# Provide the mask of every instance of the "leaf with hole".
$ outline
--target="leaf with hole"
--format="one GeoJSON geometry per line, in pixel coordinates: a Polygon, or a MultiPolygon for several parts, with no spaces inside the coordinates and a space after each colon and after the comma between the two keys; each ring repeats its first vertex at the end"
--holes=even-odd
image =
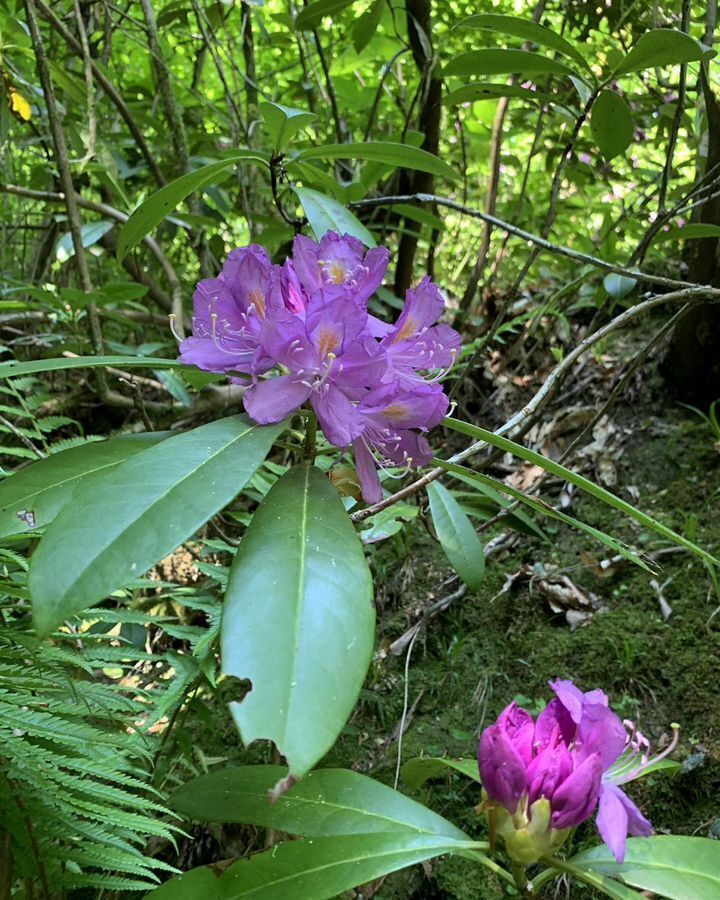
{"type": "Polygon", "coordinates": [[[478,76],[508,74],[526,75],[543,74],[555,74],[575,77],[582,80],[582,76],[564,63],[547,57],[535,52],[522,50],[494,49],[490,48],[465,52],[457,56],[445,65],[443,74],[447,77],[454,76],[478,76]]]}
{"type": "Polygon", "coordinates": [[[184,816],[201,822],[250,824],[306,837],[317,837],[344,834],[403,832],[450,837],[459,840],[469,839],[461,830],[423,805],[395,790],[362,774],[344,769],[319,769],[310,773],[272,804],[268,802],[268,792],[288,774],[284,766],[257,766],[229,767],[197,777],[174,792],[171,807],[184,816]]]}
{"type": "Polygon", "coordinates": [[[108,440],[90,443],[53,454],[14,473],[0,482],[0,537],[44,527],[50,523],[70,499],[75,489],[87,479],[108,470],[170,436],[172,432],[156,432],[136,435],[126,435],[108,440]]]}
{"type": "Polygon", "coordinates": [[[454,183],[458,177],[455,171],[447,163],[430,153],[412,145],[387,141],[368,142],[321,145],[305,149],[299,152],[296,158],[301,161],[319,159],[355,159],[368,160],[383,163],[400,168],[417,170],[445,178],[454,183]]]}
{"type": "Polygon", "coordinates": [[[544,92],[532,90],[515,85],[510,85],[487,83],[470,83],[462,86],[446,94],[443,101],[445,105],[457,105],[472,102],[496,99],[502,97],[511,97],[541,103],[552,102],[551,95],[544,92]]]}
{"type": "Polygon", "coordinates": [[[143,574],[153,564],[171,552],[237,495],[264,459],[277,436],[285,429],[285,423],[272,426],[255,426],[244,416],[236,416],[209,423],[161,442],[75,489],[72,499],[49,526],[31,560],[29,578],[34,623],[39,632],[46,635],[68,617],[103,600],[108,594],[143,574]]]}
{"type": "Polygon", "coordinates": [[[363,549],[336,490],[318,468],[302,463],[290,470],[274,484],[256,511],[232,564],[224,606],[221,633],[223,673],[252,682],[252,688],[241,701],[232,703],[232,714],[245,744],[261,738],[272,740],[287,760],[292,776],[303,776],[331,748],[350,715],[363,684],[373,650],[375,616],[372,601],[372,581],[363,549]]]}
{"type": "Polygon", "coordinates": [[[442,485],[436,481],[429,484],[427,489],[434,528],[444,553],[457,573],[470,590],[477,590],[483,581],[485,570],[485,562],[483,548],[478,535],[470,521],[450,492],[442,485]]]}

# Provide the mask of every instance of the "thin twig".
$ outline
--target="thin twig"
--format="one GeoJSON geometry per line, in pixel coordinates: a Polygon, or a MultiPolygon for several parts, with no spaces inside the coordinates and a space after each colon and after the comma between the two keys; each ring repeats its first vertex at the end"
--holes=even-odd
{"type": "MultiPolygon", "coordinates": [[[[387,197],[369,198],[348,204],[354,209],[370,208],[379,206],[412,203],[433,204],[450,209],[466,216],[488,222],[495,227],[524,240],[530,242],[551,253],[610,272],[624,275],[637,280],[669,289],[697,289],[698,285],[692,283],[643,272],[639,270],[610,263],[597,257],[557,244],[487,213],[467,207],[450,199],[431,194],[415,193],[387,197]]],[[[708,288],[713,296],[720,295],[720,289],[708,288]]]]}

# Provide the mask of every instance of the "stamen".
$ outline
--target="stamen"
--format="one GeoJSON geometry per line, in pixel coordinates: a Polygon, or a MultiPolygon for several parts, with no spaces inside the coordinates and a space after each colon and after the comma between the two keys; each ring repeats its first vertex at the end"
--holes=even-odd
{"type": "Polygon", "coordinates": [[[172,313],[168,315],[170,329],[173,336],[178,343],[182,342],[183,340],[182,336],[178,333],[176,325],[176,314],[172,313]]]}

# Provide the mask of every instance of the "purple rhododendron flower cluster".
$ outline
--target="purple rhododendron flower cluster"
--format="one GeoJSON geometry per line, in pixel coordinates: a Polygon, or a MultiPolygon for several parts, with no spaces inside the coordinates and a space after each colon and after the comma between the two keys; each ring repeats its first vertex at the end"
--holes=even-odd
{"type": "Polygon", "coordinates": [[[637,777],[672,751],[677,743],[678,731],[674,725],[674,739],[665,751],[654,758],[649,758],[650,742],[628,721],[623,722],[609,707],[607,695],[600,690],[583,693],[570,681],[560,680],[550,684],[556,695],[534,721],[528,712],[513,703],[506,708],[495,723],[483,731],[479,742],[478,759],[487,810],[500,815],[498,832],[503,836],[510,855],[523,862],[531,862],[562,844],[570,829],[587,820],[597,808],[597,828],[618,862],[624,859],[627,835],[650,836],[652,826],[619,786],[637,777]]]}
{"type": "Polygon", "coordinates": [[[218,278],[201,280],[194,295],[193,336],[181,342],[181,360],[213,373],[244,373],[252,380],[243,398],[246,411],[257,424],[275,423],[309,402],[328,441],[339,448],[353,448],[364,499],[372,504],[382,498],[377,466],[425,466],[433,457],[424,433],[441,422],[449,403],[438,378],[453,365],[460,347],[460,336],[449,325],[437,324],[445,305],[440,289],[426,277],[408,295],[396,324],[391,326],[368,313],[367,303],[384,278],[390,254],[384,247],[367,250],[359,240],[329,231],[319,243],[301,235],[295,238],[292,255],[282,266],[272,264],[266,251],[256,244],[231,251],[218,278]],[[263,379],[259,377],[275,369],[282,373],[263,379]]]}

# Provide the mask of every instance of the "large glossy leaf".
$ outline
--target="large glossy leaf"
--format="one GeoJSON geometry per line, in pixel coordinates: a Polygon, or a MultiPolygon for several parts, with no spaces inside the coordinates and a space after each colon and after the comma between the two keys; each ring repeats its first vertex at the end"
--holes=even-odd
{"type": "Polygon", "coordinates": [[[593,105],[590,124],[594,139],[603,156],[608,160],[624,152],[632,141],[634,132],[632,114],[627,102],[613,90],[602,90],[593,105]]]}
{"type": "Polygon", "coordinates": [[[470,436],[534,464],[578,487],[597,499],[618,510],[658,534],[676,544],[684,547],[704,560],[714,566],[720,566],[720,561],[691,541],[635,507],[593,482],[552,460],[509,439],[473,425],[446,417],[444,421],[445,426],[470,436]]]}
{"type": "Polygon", "coordinates": [[[245,150],[235,150],[233,155],[217,162],[205,165],[194,171],[176,179],[152,194],[136,208],[121,228],[117,242],[117,259],[122,260],[130,250],[134,247],[187,197],[215,180],[237,162],[252,161],[267,165],[267,159],[257,151],[245,150]]]}
{"type": "Polygon", "coordinates": [[[317,117],[314,113],[272,102],[262,102],[259,107],[273,143],[276,152],[283,149],[299,130],[314,121],[317,117]]]}
{"type": "MultiPolygon", "coordinates": [[[[488,845],[437,836],[393,832],[384,834],[344,835],[286,842],[236,863],[225,870],[219,880],[219,899],[226,900],[249,898],[253,900],[329,900],[352,888],[398,870],[444,854],[476,849],[488,845]]],[[[147,895],[154,900],[175,900],[174,879],[147,895]]],[[[196,892],[182,895],[182,900],[208,900],[203,892],[203,883],[199,882],[196,892]]]]}
{"type": "Polygon", "coordinates": [[[184,364],[177,359],[166,359],[150,357],[111,355],[113,356],[70,357],[43,359],[26,362],[12,361],[0,364],[0,379],[11,377],[28,375],[42,372],[81,368],[92,368],[106,366],[126,368],[138,367],[162,369],[167,368],[182,368],[184,364]]]}
{"type": "Polygon", "coordinates": [[[104,599],[108,594],[144,573],[151,565],[172,551],[225,505],[242,489],[261,463],[285,425],[256,426],[243,415],[219,420],[166,440],[114,468],[105,475],[79,487],[46,532],[32,558],[29,579],[34,621],[39,632],[46,634],[71,615],[104,599]]]}
{"type": "Polygon", "coordinates": [[[539,45],[550,48],[567,57],[571,58],[589,70],[589,65],[580,51],[564,38],[550,29],[527,18],[496,14],[475,14],[459,22],[458,27],[478,28],[523,39],[539,45]]]}
{"type": "Polygon", "coordinates": [[[613,77],[644,70],[650,68],[699,61],[709,55],[714,55],[706,47],[686,33],[671,29],[658,29],[642,34],[638,41],[625,58],[613,71],[613,77]]]}
{"type": "Polygon", "coordinates": [[[312,30],[318,27],[324,17],[333,15],[352,5],[356,0],[316,0],[306,5],[296,16],[294,22],[294,26],[296,30],[312,30]]]}
{"type": "Polygon", "coordinates": [[[430,153],[412,145],[399,143],[377,142],[333,144],[320,145],[302,150],[297,156],[297,160],[332,159],[361,159],[383,163],[401,168],[418,170],[445,178],[452,182],[457,180],[457,174],[447,163],[430,153]]]}
{"type": "Polygon", "coordinates": [[[513,74],[526,75],[542,73],[557,74],[581,78],[580,74],[564,63],[530,51],[503,49],[482,49],[464,53],[459,55],[445,65],[444,76],[460,76],[513,74]]]}
{"type": "Polygon", "coordinates": [[[329,229],[343,235],[347,233],[359,239],[368,247],[374,247],[376,243],[374,238],[370,232],[347,208],[332,198],[313,189],[295,186],[294,190],[300,200],[309,223],[318,241],[329,229]]]}
{"type": "Polygon", "coordinates": [[[18,471],[0,482],[0,537],[43,527],[50,523],[68,501],[74,491],[85,479],[102,473],[169,437],[172,432],[157,432],[134,435],[127,435],[100,442],[93,442],[51,455],[18,471]]]}
{"type": "Polygon", "coordinates": [[[372,602],[372,582],[362,547],[337,492],[318,468],[302,463],[283,475],[268,493],[255,514],[232,565],[223,612],[221,635],[224,673],[252,681],[252,688],[241,702],[232,704],[233,717],[246,744],[263,737],[274,741],[295,776],[302,776],[331,748],[351,712],[361,688],[372,655],[375,617],[372,602]]]}
{"type": "Polygon", "coordinates": [[[681,836],[661,836],[647,838],[632,838],[628,840],[625,861],[618,865],[606,845],[602,845],[576,855],[569,861],[576,868],[619,880],[634,887],[656,893],[670,900],[716,900],[720,895],[720,842],[705,838],[681,836]]]}
{"type": "Polygon", "coordinates": [[[472,779],[476,782],[480,782],[477,759],[458,759],[434,757],[418,757],[407,761],[402,768],[402,778],[412,789],[416,789],[430,779],[445,776],[454,771],[472,779]]]}
{"type": "Polygon", "coordinates": [[[320,769],[310,773],[275,802],[269,804],[268,793],[277,782],[287,774],[287,769],[279,766],[247,766],[235,768],[230,767],[198,777],[184,785],[173,794],[171,803],[174,809],[191,819],[212,822],[233,822],[272,828],[291,834],[309,837],[331,836],[341,834],[382,833],[399,831],[447,836],[459,840],[469,840],[467,836],[451,823],[422,805],[387,786],[359,773],[343,769],[320,769]]]}
{"type": "Polygon", "coordinates": [[[436,481],[429,484],[427,490],[434,527],[444,553],[457,573],[470,590],[477,590],[482,582],[485,570],[485,564],[483,548],[478,535],[470,521],[450,492],[442,485],[436,481]]]}

